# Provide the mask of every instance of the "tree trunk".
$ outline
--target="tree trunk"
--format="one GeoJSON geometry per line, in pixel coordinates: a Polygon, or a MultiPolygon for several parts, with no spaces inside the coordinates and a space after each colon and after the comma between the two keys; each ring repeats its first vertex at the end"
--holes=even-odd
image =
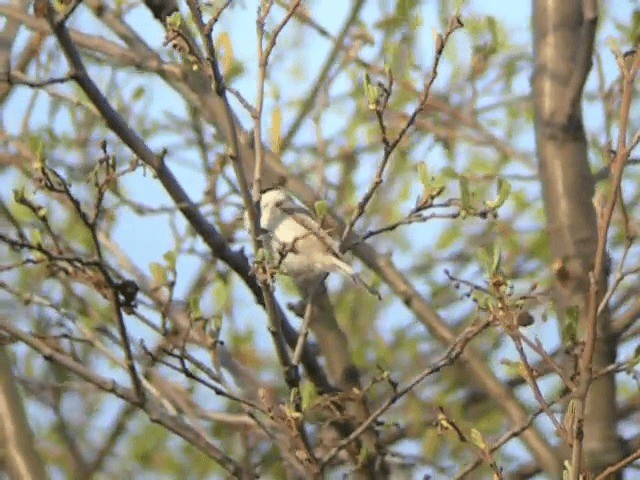
{"type": "Polygon", "coordinates": [[[38,480],[47,478],[40,456],[35,448],[33,436],[27,420],[20,396],[17,389],[11,367],[9,356],[4,346],[0,346],[0,446],[3,452],[3,462],[6,473],[12,480],[38,480]]]}
{"type": "MultiPolygon", "coordinates": [[[[582,89],[591,66],[597,14],[594,3],[577,0],[535,0],[533,18],[535,69],[533,84],[537,151],[551,250],[556,268],[555,303],[560,322],[566,321],[567,309],[578,307],[580,325],[585,325],[589,287],[589,272],[593,270],[597,241],[597,221],[592,199],[594,192],[594,182],[588,162],[586,137],[582,121],[581,103],[582,89]]],[[[617,434],[615,377],[612,373],[593,382],[587,398],[584,428],[584,466],[593,472],[598,472],[621,457],[621,445],[617,434]]],[[[598,334],[593,363],[594,371],[615,362],[617,343],[610,331],[610,314],[606,311],[598,318],[598,334]]],[[[598,280],[600,296],[606,289],[606,272],[598,280]]]]}

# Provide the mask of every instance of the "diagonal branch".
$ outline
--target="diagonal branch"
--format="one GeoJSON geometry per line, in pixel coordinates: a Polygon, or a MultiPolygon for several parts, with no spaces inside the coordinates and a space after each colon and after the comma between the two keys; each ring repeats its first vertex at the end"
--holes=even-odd
{"type": "Polygon", "coordinates": [[[255,478],[249,473],[243,467],[208,440],[202,436],[191,426],[186,423],[179,417],[170,415],[164,411],[157,405],[152,402],[147,402],[143,405],[139,404],[137,394],[132,390],[119,385],[115,380],[99,375],[88,367],[76,361],[70,356],[58,350],[53,349],[43,341],[5,321],[0,321],[0,330],[17,339],[42,355],[46,359],[62,366],[103,391],[113,394],[128,403],[137,406],[148,414],[151,421],[162,425],[187,441],[211,458],[215,460],[226,470],[231,474],[240,478],[255,478]]]}
{"type": "MultiPolygon", "coordinates": [[[[211,28],[204,23],[200,9],[196,0],[187,0],[187,2],[205,47],[206,60],[205,67],[207,72],[213,83],[213,90],[222,103],[224,120],[230,134],[227,141],[230,151],[230,155],[245,208],[249,214],[252,242],[256,254],[262,247],[256,227],[258,225],[257,212],[253,205],[244,165],[247,161],[242,158],[242,152],[239,146],[239,137],[237,123],[226,94],[226,85],[218,61],[211,34],[211,28]]],[[[285,380],[290,389],[296,388],[300,379],[298,370],[292,365],[283,330],[281,318],[277,314],[275,298],[267,275],[257,274],[263,304],[267,312],[269,323],[269,331],[272,337],[277,356],[283,371],[285,380]]]]}
{"type": "Polygon", "coordinates": [[[294,138],[305,119],[312,110],[318,98],[318,94],[323,86],[337,57],[339,52],[343,49],[343,44],[348,32],[356,20],[364,4],[364,0],[356,0],[352,7],[342,29],[336,38],[334,44],[325,61],[311,89],[303,102],[293,123],[283,138],[281,144],[281,150],[286,151],[290,146],[294,138]]]}

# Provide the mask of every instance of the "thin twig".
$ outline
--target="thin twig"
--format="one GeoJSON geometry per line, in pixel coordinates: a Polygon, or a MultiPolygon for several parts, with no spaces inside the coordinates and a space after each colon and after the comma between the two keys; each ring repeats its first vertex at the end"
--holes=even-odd
{"type": "MultiPolygon", "coordinates": [[[[544,412],[544,408],[540,407],[528,417],[526,421],[506,432],[489,447],[489,451],[493,453],[499,449],[511,440],[519,436],[533,424],[534,420],[544,412]]],[[[468,478],[468,475],[482,464],[482,459],[476,459],[476,460],[460,471],[455,478],[458,480],[462,480],[468,478]]],[[[569,396],[569,392],[550,403],[550,405],[563,401],[569,396]]]]}
{"type": "Polygon", "coordinates": [[[599,299],[601,294],[600,285],[606,265],[606,250],[608,233],[613,215],[619,196],[624,169],[627,163],[632,146],[627,148],[627,140],[629,116],[634,92],[634,81],[640,66],[640,55],[636,55],[631,69],[626,67],[621,58],[617,58],[622,74],[622,100],[620,110],[616,154],[611,164],[613,189],[603,212],[599,212],[597,249],[594,260],[594,267],[590,275],[590,286],[588,296],[588,309],[584,347],[580,357],[578,386],[575,397],[575,418],[573,426],[573,441],[571,458],[572,470],[572,480],[577,480],[581,474],[581,468],[583,457],[583,425],[586,407],[586,400],[593,377],[593,361],[598,331],[598,312],[600,303],[599,299]]]}
{"type": "MultiPolygon", "coordinates": [[[[213,82],[214,91],[223,103],[224,109],[224,115],[230,134],[228,145],[230,156],[244,205],[248,213],[251,226],[251,233],[254,250],[258,252],[260,248],[259,236],[257,234],[257,213],[253,205],[247,179],[244,170],[235,117],[229,104],[226,94],[226,85],[217,58],[211,35],[203,21],[199,5],[196,0],[187,0],[187,2],[205,47],[206,61],[205,67],[213,82]]],[[[257,275],[260,296],[265,307],[269,321],[269,331],[273,339],[278,359],[283,371],[286,383],[291,388],[299,383],[297,368],[292,368],[289,352],[282,328],[282,320],[279,315],[274,296],[270,286],[261,275],[257,275]]]]}
{"type": "MultiPolygon", "coordinates": [[[[345,22],[340,32],[336,38],[330,38],[333,42],[333,46],[331,50],[328,54],[314,82],[312,87],[303,101],[295,119],[287,132],[284,136],[281,143],[281,150],[285,151],[290,147],[293,140],[306,118],[312,110],[317,101],[319,92],[324,86],[332,66],[333,66],[340,50],[344,49],[344,41],[347,35],[357,18],[364,4],[364,0],[357,0],[353,4],[345,22]]],[[[303,13],[298,13],[297,16],[305,15],[303,13]]]]}
{"type": "Polygon", "coordinates": [[[201,436],[196,430],[178,417],[168,415],[156,406],[149,403],[139,405],[137,393],[131,389],[125,388],[113,379],[101,376],[96,373],[88,367],[78,362],[65,353],[52,348],[43,341],[35,338],[30,334],[25,332],[8,322],[0,321],[0,330],[17,339],[42,355],[46,359],[60,365],[89,383],[106,392],[111,393],[125,401],[142,409],[148,414],[151,420],[165,427],[186,440],[211,458],[215,459],[220,465],[232,475],[242,478],[254,478],[242,466],[209,441],[201,436]]]}
{"type": "Polygon", "coordinates": [[[420,101],[398,134],[396,138],[392,141],[387,140],[385,127],[382,118],[388,97],[383,98],[383,102],[376,111],[377,115],[383,134],[383,140],[384,148],[383,157],[379,165],[375,176],[366,192],[356,207],[343,232],[341,243],[344,244],[345,240],[349,237],[357,221],[364,213],[368,204],[383,181],[383,176],[391,155],[399,144],[404,138],[408,131],[414,124],[418,116],[425,108],[431,92],[431,89],[438,75],[438,67],[440,63],[444,49],[452,33],[458,29],[464,27],[460,17],[456,16],[450,19],[447,30],[443,37],[439,34],[435,34],[436,46],[435,56],[430,76],[424,87],[420,101]]]}
{"type": "Polygon", "coordinates": [[[621,460],[615,464],[610,466],[600,473],[594,480],[603,480],[611,478],[614,473],[621,471],[625,467],[632,464],[636,460],[640,459],[640,449],[637,449],[636,451],[625,457],[621,460]]]}
{"type": "Polygon", "coordinates": [[[423,381],[430,376],[455,362],[462,354],[466,346],[480,333],[489,326],[489,322],[484,322],[477,325],[469,327],[457,338],[456,342],[449,347],[444,355],[434,364],[423,371],[412,380],[404,388],[399,389],[395,392],[347,437],[342,440],[329,451],[325,456],[320,459],[320,465],[323,466],[333,459],[338,453],[368,429],[370,425],[382,415],[394,404],[401,398],[410,392],[423,381]]]}
{"type": "Polygon", "coordinates": [[[298,340],[293,352],[293,357],[292,362],[294,366],[299,366],[305,344],[308,336],[310,323],[312,318],[312,310],[313,302],[317,293],[319,292],[327,275],[326,274],[319,279],[313,288],[306,302],[302,325],[300,331],[298,340]]]}

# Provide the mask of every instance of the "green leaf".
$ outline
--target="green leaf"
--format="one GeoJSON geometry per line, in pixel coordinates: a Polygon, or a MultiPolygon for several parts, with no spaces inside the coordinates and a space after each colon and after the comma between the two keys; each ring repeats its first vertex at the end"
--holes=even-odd
{"type": "Polygon", "coordinates": [[[435,246],[437,250],[446,250],[453,246],[456,241],[462,239],[460,232],[457,228],[451,227],[443,231],[443,232],[438,239],[435,246]]]}
{"type": "Polygon", "coordinates": [[[501,249],[498,243],[493,244],[492,254],[493,252],[491,267],[491,274],[492,276],[501,272],[501,249]]]}
{"type": "Polygon", "coordinates": [[[370,449],[363,443],[358,454],[358,458],[360,462],[364,462],[370,457],[371,453],[370,449]]]}
{"type": "Polygon", "coordinates": [[[501,178],[498,178],[498,184],[497,182],[498,192],[498,198],[493,201],[488,200],[484,202],[486,206],[491,209],[496,209],[501,207],[506,201],[508,199],[511,192],[511,184],[507,181],[501,178]]]}
{"type": "Polygon", "coordinates": [[[182,16],[180,12],[176,11],[166,18],[166,23],[168,27],[176,29],[179,28],[182,22],[182,16]]]}
{"type": "Polygon", "coordinates": [[[163,256],[164,259],[171,270],[175,271],[176,267],[177,258],[177,254],[175,250],[168,250],[163,256]]]}
{"type": "Polygon", "coordinates": [[[452,179],[458,179],[459,175],[455,169],[449,166],[445,166],[444,168],[440,169],[440,175],[444,176],[445,178],[452,179]]]}
{"type": "Polygon", "coordinates": [[[429,188],[432,181],[432,180],[429,175],[428,167],[426,163],[423,162],[418,164],[417,168],[418,170],[418,174],[420,181],[425,188],[425,190],[429,188]]]}
{"type": "Polygon", "coordinates": [[[486,20],[487,22],[487,26],[492,38],[492,43],[496,43],[498,38],[498,25],[494,16],[487,16],[486,20]]]}
{"type": "Polygon", "coordinates": [[[327,202],[323,200],[319,200],[321,201],[316,201],[314,204],[314,208],[315,214],[318,218],[322,218],[329,214],[329,206],[327,202]]]}
{"type": "Polygon", "coordinates": [[[228,307],[232,306],[231,299],[231,286],[224,282],[220,280],[216,280],[213,285],[212,291],[213,301],[217,311],[221,312],[226,311],[228,307]]]}
{"type": "Polygon", "coordinates": [[[493,308],[494,301],[491,297],[487,295],[483,292],[479,290],[474,290],[471,295],[472,300],[477,304],[480,309],[485,310],[489,310],[493,308]]]}
{"type": "Polygon", "coordinates": [[[202,318],[202,313],[200,307],[200,295],[193,295],[188,298],[189,311],[192,318],[202,318]]]}
{"type": "Polygon", "coordinates": [[[494,255],[490,253],[487,248],[479,248],[477,255],[480,262],[487,277],[490,277],[493,271],[493,263],[494,255]]]}
{"type": "Polygon", "coordinates": [[[43,244],[43,239],[41,231],[38,229],[33,229],[31,233],[31,241],[36,247],[41,248],[42,248],[43,244]]]}
{"type": "Polygon", "coordinates": [[[470,434],[471,432],[471,439],[474,444],[483,450],[487,449],[486,448],[486,444],[482,435],[477,429],[473,428],[472,428],[470,434]]]}
{"type": "Polygon", "coordinates": [[[278,154],[280,151],[282,140],[282,110],[277,106],[271,111],[271,126],[269,132],[270,134],[271,144],[274,152],[278,154]]]}
{"type": "Polygon", "coordinates": [[[518,361],[514,361],[506,359],[501,359],[500,362],[501,365],[505,366],[505,373],[511,376],[521,375],[522,362],[518,361]]]}
{"type": "Polygon", "coordinates": [[[573,431],[575,418],[576,413],[577,403],[576,399],[571,399],[568,404],[563,419],[563,427],[569,432],[573,431]]]}
{"type": "Polygon", "coordinates": [[[371,110],[375,110],[377,107],[379,95],[378,87],[372,84],[369,75],[365,73],[365,81],[364,86],[365,92],[365,96],[367,100],[368,108],[371,110]]]}
{"type": "Polygon", "coordinates": [[[471,196],[468,183],[468,179],[464,176],[459,176],[459,183],[461,198],[461,209],[467,212],[471,211],[473,208],[471,204],[471,196]]]}
{"type": "Polygon", "coordinates": [[[234,63],[233,45],[230,38],[229,32],[225,31],[220,33],[216,39],[215,43],[217,54],[221,59],[221,63],[223,68],[223,73],[226,77],[230,69],[234,63]]]}
{"type": "Polygon", "coordinates": [[[21,185],[21,187],[13,189],[13,197],[15,202],[19,204],[23,203],[26,197],[25,191],[25,187],[21,185]]]}
{"type": "Polygon", "coordinates": [[[145,93],[145,89],[144,87],[140,85],[135,88],[132,94],[132,101],[137,101],[142,99],[145,93]]]}
{"type": "Polygon", "coordinates": [[[34,170],[37,172],[41,170],[46,164],[45,152],[45,148],[44,141],[38,136],[33,135],[28,138],[28,143],[30,150],[35,154],[35,160],[33,164],[34,170]]]}
{"type": "Polygon", "coordinates": [[[302,410],[304,411],[314,404],[318,396],[316,389],[312,382],[302,382],[301,389],[301,402],[302,410]]]}
{"type": "Polygon", "coordinates": [[[152,262],[150,265],[150,271],[152,275],[154,282],[157,286],[166,284],[168,279],[166,267],[156,262],[152,262]]]}
{"type": "Polygon", "coordinates": [[[48,209],[46,207],[42,206],[41,206],[37,208],[36,212],[35,212],[38,218],[42,220],[46,219],[47,213],[48,213],[48,209]]]}
{"type": "Polygon", "coordinates": [[[640,10],[637,9],[633,11],[629,35],[630,40],[630,44],[637,45],[640,40],[640,10]]]}
{"type": "Polygon", "coordinates": [[[613,52],[616,57],[621,57],[622,55],[622,50],[620,46],[620,43],[615,38],[611,37],[607,37],[606,41],[607,45],[612,52],[613,52]]]}
{"type": "Polygon", "coordinates": [[[579,307],[574,305],[569,307],[565,310],[565,314],[564,323],[562,330],[562,335],[563,341],[565,345],[571,345],[575,343],[577,339],[577,335],[580,313],[579,307]]]}

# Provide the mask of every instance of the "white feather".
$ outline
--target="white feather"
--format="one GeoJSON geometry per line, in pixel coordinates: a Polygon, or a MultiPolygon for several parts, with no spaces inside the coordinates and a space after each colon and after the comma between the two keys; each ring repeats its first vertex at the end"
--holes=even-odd
{"type": "Polygon", "coordinates": [[[339,245],[312,217],[307,210],[296,205],[291,197],[281,189],[273,189],[265,192],[261,198],[261,216],[260,227],[267,232],[269,241],[266,247],[283,272],[292,276],[301,276],[316,275],[328,272],[340,272],[348,276],[352,276],[356,273],[339,252],[339,245]]]}
{"type": "MultiPolygon", "coordinates": [[[[340,251],[338,242],[330,236],[328,232],[321,227],[305,208],[298,206],[288,194],[279,187],[265,191],[261,196],[260,209],[260,227],[265,236],[265,250],[281,272],[295,278],[316,277],[324,273],[337,272],[344,274],[379,298],[379,293],[363,281],[346,260],[340,251]]],[[[248,231],[250,226],[248,216],[245,211],[244,220],[248,231]]]]}

